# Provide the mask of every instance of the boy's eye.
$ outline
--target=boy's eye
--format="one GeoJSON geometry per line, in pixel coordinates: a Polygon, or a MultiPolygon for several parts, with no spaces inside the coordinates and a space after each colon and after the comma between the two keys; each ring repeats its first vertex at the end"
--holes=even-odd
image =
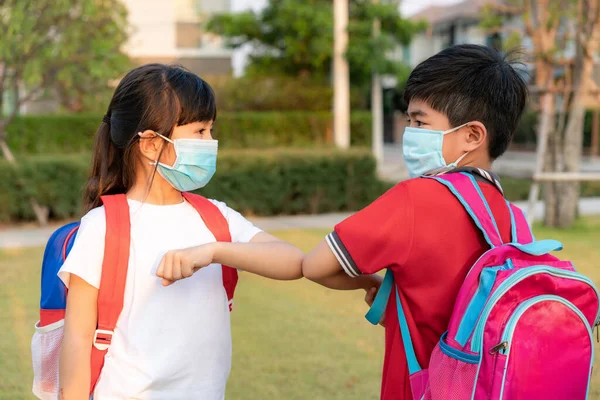
{"type": "Polygon", "coordinates": [[[420,121],[416,120],[418,121],[415,121],[415,122],[418,128],[419,127],[420,127],[424,125],[424,123],[420,121]]]}

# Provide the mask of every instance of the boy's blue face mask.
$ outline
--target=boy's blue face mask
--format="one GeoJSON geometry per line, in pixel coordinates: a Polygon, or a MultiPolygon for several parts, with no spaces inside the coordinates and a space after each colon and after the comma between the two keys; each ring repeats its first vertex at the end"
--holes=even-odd
{"type": "Polygon", "coordinates": [[[451,170],[457,167],[459,163],[468,153],[463,155],[453,163],[447,164],[443,157],[442,151],[443,145],[443,137],[447,134],[454,132],[467,125],[467,123],[445,131],[428,130],[420,128],[406,127],[403,136],[403,157],[408,169],[409,174],[412,178],[427,174],[437,174],[451,170]]]}
{"type": "Polygon", "coordinates": [[[206,186],[216,171],[216,163],[218,147],[218,140],[192,139],[175,139],[174,141],[162,135],[155,133],[160,137],[174,145],[176,155],[176,159],[172,166],[169,166],[158,162],[154,162],[161,176],[177,190],[183,192],[192,191],[206,186]]]}

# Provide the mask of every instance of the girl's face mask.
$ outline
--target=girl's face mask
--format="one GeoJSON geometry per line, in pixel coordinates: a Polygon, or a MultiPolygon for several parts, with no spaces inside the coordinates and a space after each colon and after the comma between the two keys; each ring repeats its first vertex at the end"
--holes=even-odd
{"type": "Polygon", "coordinates": [[[176,157],[175,162],[170,166],[156,161],[152,164],[157,166],[158,171],[164,179],[172,185],[177,190],[183,192],[192,191],[206,186],[216,171],[216,165],[218,146],[218,140],[194,139],[175,139],[174,141],[162,135],[155,132],[161,138],[174,145],[176,157]]]}

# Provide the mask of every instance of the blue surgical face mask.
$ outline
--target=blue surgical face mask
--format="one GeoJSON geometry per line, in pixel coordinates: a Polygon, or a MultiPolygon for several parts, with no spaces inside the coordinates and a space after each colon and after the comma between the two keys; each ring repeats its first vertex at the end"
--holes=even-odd
{"type": "Polygon", "coordinates": [[[410,127],[406,127],[403,136],[403,157],[411,177],[416,177],[427,174],[433,175],[448,171],[457,167],[459,163],[468,153],[463,155],[453,163],[447,164],[442,155],[443,139],[445,135],[456,131],[469,124],[467,123],[446,131],[439,131],[410,127]]]}
{"type": "Polygon", "coordinates": [[[157,133],[157,135],[175,146],[176,159],[172,166],[155,161],[152,165],[157,165],[158,171],[164,179],[172,185],[177,190],[183,192],[192,191],[206,186],[216,171],[216,163],[218,147],[218,140],[192,139],[175,139],[174,141],[164,136],[157,133]]]}

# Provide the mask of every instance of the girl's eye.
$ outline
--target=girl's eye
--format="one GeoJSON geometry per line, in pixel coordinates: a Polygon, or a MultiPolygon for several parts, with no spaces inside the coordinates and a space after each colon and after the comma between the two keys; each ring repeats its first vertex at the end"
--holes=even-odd
{"type": "Polygon", "coordinates": [[[418,121],[415,121],[415,122],[418,128],[419,127],[420,127],[424,125],[424,123],[420,121],[416,120],[418,121]]]}

